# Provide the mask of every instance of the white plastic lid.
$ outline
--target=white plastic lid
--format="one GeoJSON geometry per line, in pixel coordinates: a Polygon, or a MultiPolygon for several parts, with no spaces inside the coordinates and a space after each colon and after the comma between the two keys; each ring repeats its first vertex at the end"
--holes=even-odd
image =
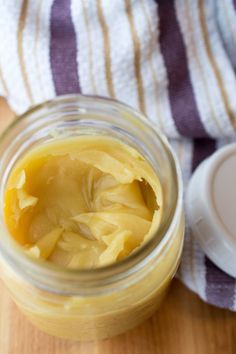
{"type": "Polygon", "coordinates": [[[219,150],[199,165],[191,178],[187,193],[187,210],[188,220],[194,235],[198,240],[203,250],[212,261],[220,268],[232,276],[236,278],[236,144],[231,144],[219,150]]]}

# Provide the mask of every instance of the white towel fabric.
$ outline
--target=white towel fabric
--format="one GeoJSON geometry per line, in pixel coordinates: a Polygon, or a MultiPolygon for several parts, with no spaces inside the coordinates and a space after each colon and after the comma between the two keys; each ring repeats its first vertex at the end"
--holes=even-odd
{"type": "MultiPolygon", "coordinates": [[[[183,172],[184,184],[186,186],[192,172],[198,163],[221,146],[235,140],[236,112],[236,74],[236,8],[233,0],[97,0],[1,0],[0,8],[0,94],[5,97],[16,112],[21,113],[34,104],[40,103],[61,94],[72,93],[92,94],[116,98],[144,112],[169,138],[179,157],[183,172]]],[[[179,277],[188,287],[199,294],[204,300],[221,307],[236,310],[235,287],[235,280],[221,271],[207,259],[186,226],[186,237],[179,277]]]]}

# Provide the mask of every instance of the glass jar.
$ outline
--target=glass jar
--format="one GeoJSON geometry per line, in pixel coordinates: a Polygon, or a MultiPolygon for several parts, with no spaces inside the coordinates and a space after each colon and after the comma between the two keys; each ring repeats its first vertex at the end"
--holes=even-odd
{"type": "Polygon", "coordinates": [[[117,101],[95,97],[70,95],[62,96],[33,108],[16,120],[0,138],[0,178],[1,182],[0,191],[1,213],[0,221],[1,233],[0,243],[1,265],[1,275],[15,302],[34,324],[49,334],[61,337],[78,340],[87,340],[110,337],[125,331],[137,325],[153,314],[160,304],[177,269],[180,260],[183,242],[184,227],[182,193],[182,185],[179,166],[166,138],[159,132],[153,128],[151,123],[139,113],[117,101]],[[97,134],[108,135],[123,141],[136,149],[149,161],[161,182],[164,196],[162,221],[159,228],[146,243],[135,252],[120,262],[100,268],[80,271],[61,268],[51,263],[33,259],[27,256],[9,234],[3,219],[4,192],[9,175],[16,162],[33,147],[55,139],[83,135],[94,135],[97,134]]]}

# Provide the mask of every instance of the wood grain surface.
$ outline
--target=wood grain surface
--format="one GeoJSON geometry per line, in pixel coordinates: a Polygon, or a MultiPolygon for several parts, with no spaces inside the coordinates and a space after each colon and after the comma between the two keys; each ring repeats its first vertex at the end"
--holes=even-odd
{"type": "MultiPolygon", "coordinates": [[[[41,332],[31,325],[28,321],[20,312],[10,299],[9,294],[0,280],[0,354],[183,354],[236,354],[236,314],[229,311],[217,309],[204,303],[194,294],[188,290],[176,280],[175,280],[166,299],[160,309],[154,315],[154,316],[137,328],[124,334],[108,340],[97,342],[81,343],[62,340],[51,337],[41,332]]],[[[7,126],[14,116],[4,101],[0,98],[0,129],[2,131],[7,126]]]]}

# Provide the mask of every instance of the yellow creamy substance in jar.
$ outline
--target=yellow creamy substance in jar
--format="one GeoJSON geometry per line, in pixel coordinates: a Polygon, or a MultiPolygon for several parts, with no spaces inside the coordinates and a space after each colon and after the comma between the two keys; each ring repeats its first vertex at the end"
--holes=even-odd
{"type": "Polygon", "coordinates": [[[158,178],[149,163],[133,148],[115,139],[104,136],[82,136],[75,138],[69,138],[48,143],[38,147],[28,153],[14,168],[8,180],[5,195],[5,203],[4,210],[6,223],[11,234],[30,256],[44,259],[59,265],[74,269],[89,268],[95,268],[116,262],[127,256],[134,251],[147,240],[158,227],[161,219],[163,199],[161,186],[158,178]]]}
{"type": "MultiPolygon", "coordinates": [[[[4,211],[5,221],[12,236],[32,259],[42,259],[71,269],[95,268],[119,261],[139,248],[158,229],[164,208],[162,190],[159,180],[149,163],[133,148],[115,139],[104,136],[83,136],[75,138],[69,138],[46,143],[28,152],[13,168],[6,185],[4,203],[4,211]]],[[[2,276],[16,303],[34,324],[49,334],[65,338],[80,340],[87,340],[110,337],[125,331],[139,324],[151,315],[160,304],[167,290],[179,263],[183,242],[184,222],[181,210],[168,238],[152,257],[128,277],[99,288],[100,292],[92,291],[87,294],[80,293],[63,295],[38,286],[23,278],[5,263],[2,269],[2,276]]]]}

